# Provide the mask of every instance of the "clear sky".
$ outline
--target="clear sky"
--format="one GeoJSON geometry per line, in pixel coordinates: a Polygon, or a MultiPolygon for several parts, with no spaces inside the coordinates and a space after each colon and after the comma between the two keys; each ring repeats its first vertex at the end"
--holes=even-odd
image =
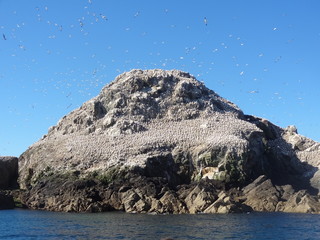
{"type": "Polygon", "coordinates": [[[59,119],[99,93],[102,87],[114,79],[118,74],[135,68],[144,69],[178,69],[189,72],[221,96],[237,104],[245,113],[265,118],[282,127],[296,125],[299,133],[315,140],[320,141],[320,110],[319,106],[320,70],[320,0],[161,0],[65,0],[0,0],[0,107],[1,111],[0,126],[0,155],[11,155],[18,156],[46,133],[49,127],[56,124],[59,119]]]}

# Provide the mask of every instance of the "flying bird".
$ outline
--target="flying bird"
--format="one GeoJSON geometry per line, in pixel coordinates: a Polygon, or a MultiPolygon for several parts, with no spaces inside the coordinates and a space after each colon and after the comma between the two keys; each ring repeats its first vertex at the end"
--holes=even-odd
{"type": "Polygon", "coordinates": [[[100,14],[101,18],[107,21],[108,20],[106,16],[102,14],[100,14]]]}
{"type": "Polygon", "coordinates": [[[4,40],[7,40],[5,34],[2,35],[4,40]]]}
{"type": "Polygon", "coordinates": [[[208,21],[206,17],[204,17],[204,18],[204,23],[207,27],[208,21]]]}
{"type": "Polygon", "coordinates": [[[277,57],[274,61],[275,62],[277,63],[278,62],[281,60],[282,56],[277,57]]]}
{"type": "Polygon", "coordinates": [[[140,13],[138,10],[134,15],[134,17],[138,17],[140,13]]]}

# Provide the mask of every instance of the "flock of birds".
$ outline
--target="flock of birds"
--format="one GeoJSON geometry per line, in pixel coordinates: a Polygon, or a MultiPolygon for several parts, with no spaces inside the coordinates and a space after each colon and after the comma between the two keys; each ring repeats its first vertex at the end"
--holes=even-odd
{"type": "MultiPolygon", "coordinates": [[[[59,69],[49,69],[50,76],[46,75],[43,80],[38,74],[31,73],[31,79],[29,79],[35,87],[34,91],[39,92],[46,96],[53,91],[59,92],[63,100],[58,105],[66,112],[81,105],[86,98],[95,96],[106,83],[122,72],[135,68],[145,69],[150,68],[174,68],[192,72],[199,80],[203,79],[209,81],[219,67],[220,56],[231,49],[246,47],[246,39],[234,34],[228,34],[210,46],[207,46],[207,42],[196,37],[193,45],[181,42],[181,48],[169,56],[162,52],[171,44],[169,39],[159,39],[153,42],[154,50],[145,57],[129,55],[134,49],[134,45],[123,46],[119,47],[107,44],[93,47],[90,41],[93,32],[100,28],[102,32],[108,25],[116,24],[112,16],[105,13],[103,9],[96,9],[94,1],[88,0],[82,8],[82,16],[73,19],[67,18],[69,22],[60,22],[53,19],[54,14],[61,14],[67,17],[67,13],[49,12],[53,9],[49,6],[35,6],[32,19],[37,21],[43,32],[36,32],[35,44],[24,40],[24,35],[18,31],[25,28],[32,31],[31,27],[28,22],[17,22],[15,26],[0,26],[3,41],[7,42],[14,41],[17,47],[12,54],[21,65],[24,71],[32,70],[36,73],[41,62],[51,58],[58,62],[64,61],[68,66],[59,69]],[[68,44],[76,44],[80,42],[84,50],[93,51],[89,56],[83,56],[79,48],[67,56],[64,47],[59,45],[62,39],[72,39],[68,44]],[[48,55],[44,57],[36,54],[26,61],[22,60],[27,52],[31,52],[36,48],[48,55]],[[207,56],[209,51],[211,58],[203,58],[203,53],[207,56]],[[116,56],[117,52],[121,57],[116,56]],[[25,67],[28,63],[30,66],[25,67]]],[[[259,89],[259,76],[253,78],[250,74],[250,63],[244,63],[241,56],[232,56],[228,63],[230,68],[238,73],[233,77],[239,82],[238,86],[242,87],[241,82],[245,79],[252,82],[252,87],[244,87],[243,92],[253,96],[263,92],[263,89],[259,89]]],[[[204,37],[213,38],[211,27],[216,23],[209,21],[212,16],[202,16],[202,18],[194,19],[190,26],[196,22],[198,28],[202,28],[204,37]]],[[[132,30],[135,26],[133,19],[144,18],[144,10],[133,10],[128,24],[121,30],[132,34],[138,34],[132,30]]],[[[187,26],[179,26],[180,23],[168,24],[168,28],[184,28],[191,31],[194,27],[187,26]]],[[[140,30],[141,41],[145,41],[146,37],[151,38],[145,28],[140,30]]],[[[163,18],[170,15],[172,9],[162,8],[163,18]]],[[[214,79],[222,88],[229,79],[214,79]]],[[[255,57],[262,60],[265,56],[264,52],[257,52],[255,57]]],[[[274,63],[282,62],[282,56],[274,56],[274,63]]],[[[276,92],[273,97],[281,100],[281,92],[276,92]]],[[[262,74],[269,71],[268,65],[262,68],[262,74]]],[[[279,31],[279,27],[272,27],[269,32],[279,31]]],[[[37,104],[30,103],[33,109],[37,104]]],[[[153,27],[145,25],[147,29],[153,27]]],[[[14,18],[18,15],[15,11],[14,18]]],[[[110,36],[106,36],[107,41],[110,36]]]]}

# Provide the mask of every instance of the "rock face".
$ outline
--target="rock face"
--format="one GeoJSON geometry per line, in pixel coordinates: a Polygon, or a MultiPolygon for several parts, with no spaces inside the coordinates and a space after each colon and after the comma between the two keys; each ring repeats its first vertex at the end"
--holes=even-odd
{"type": "Polygon", "coordinates": [[[0,157],[0,189],[13,189],[18,187],[17,178],[18,180],[18,158],[14,157],[0,157]]]}
{"type": "Polygon", "coordinates": [[[0,210],[11,209],[13,209],[15,206],[15,204],[12,196],[7,194],[0,191],[0,210]]]}
{"type": "Polygon", "coordinates": [[[319,163],[320,144],[297,134],[296,128],[292,126],[285,129],[276,126],[264,119],[244,114],[236,105],[222,98],[188,73],[175,70],[171,71],[157,70],[133,70],[119,76],[112,82],[103,88],[99,95],[61,119],[56,126],[51,127],[46,135],[20,156],[19,182],[21,187],[27,190],[21,196],[22,202],[31,208],[64,211],[92,211],[123,210],[129,212],[176,213],[221,213],[256,210],[261,211],[294,211],[319,212],[317,194],[320,188],[318,167],[319,163]]]}
{"type": "Polygon", "coordinates": [[[7,209],[11,209],[15,207],[14,199],[8,191],[1,191],[4,190],[12,190],[18,188],[18,182],[17,184],[18,176],[18,159],[19,158],[6,156],[7,157],[0,156],[0,210],[7,209]]]}

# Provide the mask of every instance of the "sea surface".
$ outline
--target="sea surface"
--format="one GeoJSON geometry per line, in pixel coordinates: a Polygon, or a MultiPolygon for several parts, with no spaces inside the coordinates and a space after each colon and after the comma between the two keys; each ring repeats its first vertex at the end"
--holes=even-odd
{"type": "Polygon", "coordinates": [[[136,214],[128,214],[119,212],[97,213],[61,213],[40,211],[24,210],[4,210],[0,212],[0,239],[115,239],[149,239],[153,240],[167,238],[186,240],[191,239],[320,239],[320,215],[304,214],[272,213],[257,213],[243,214],[211,215],[200,214],[196,215],[158,215],[136,214]]]}

